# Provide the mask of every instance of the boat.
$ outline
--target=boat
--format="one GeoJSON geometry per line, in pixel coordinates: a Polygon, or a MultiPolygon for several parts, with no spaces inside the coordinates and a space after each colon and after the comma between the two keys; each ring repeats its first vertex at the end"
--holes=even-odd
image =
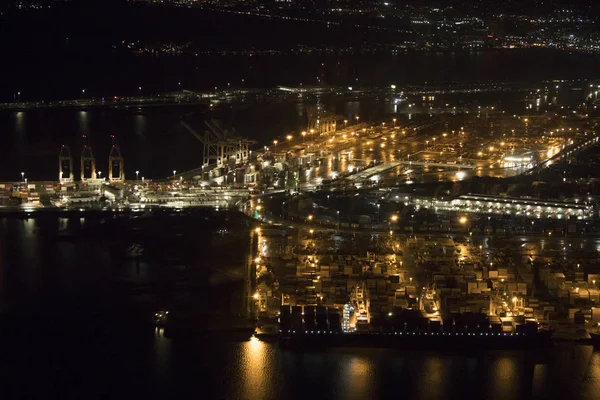
{"type": "Polygon", "coordinates": [[[255,337],[262,341],[269,342],[277,342],[279,338],[279,333],[275,325],[258,325],[254,334],[255,337]]]}
{"type": "Polygon", "coordinates": [[[161,309],[155,313],[154,320],[154,326],[157,327],[163,327],[167,325],[169,317],[169,311],[161,309]]]}
{"type": "Polygon", "coordinates": [[[357,287],[354,292],[352,304],[345,305],[341,316],[337,308],[321,306],[297,306],[281,305],[279,317],[279,343],[282,348],[293,349],[312,349],[335,347],[382,348],[412,349],[447,351],[483,349],[525,349],[543,347],[551,343],[552,330],[539,330],[537,322],[533,321],[516,325],[504,323],[499,317],[472,313],[457,314],[443,318],[425,318],[420,311],[404,309],[395,314],[390,312],[387,319],[373,325],[361,319],[361,303],[368,301],[361,288],[357,287]]]}

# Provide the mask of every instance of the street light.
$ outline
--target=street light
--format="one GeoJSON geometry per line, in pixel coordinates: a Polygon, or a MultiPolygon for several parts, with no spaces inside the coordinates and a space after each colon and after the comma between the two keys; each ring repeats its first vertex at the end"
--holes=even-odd
{"type": "Polygon", "coordinates": [[[173,171],[173,179],[175,179],[176,172],[175,168],[173,171]]]}
{"type": "Polygon", "coordinates": [[[286,138],[288,141],[291,141],[293,137],[292,135],[287,135],[286,138]]]}
{"type": "Polygon", "coordinates": [[[396,118],[393,118],[393,126],[395,129],[395,125],[397,120],[396,118]]]}
{"type": "Polygon", "coordinates": [[[358,116],[355,117],[357,123],[358,125],[360,117],[358,116]]]}
{"type": "Polygon", "coordinates": [[[276,141],[275,139],[273,142],[275,149],[275,153],[277,153],[277,151],[276,147],[278,143],[277,139],[276,141]]]}
{"type": "Polygon", "coordinates": [[[398,215],[395,214],[391,216],[391,221],[393,222],[397,222],[398,218],[398,215]]]}
{"type": "Polygon", "coordinates": [[[101,177],[102,172],[100,171],[98,171],[97,174],[97,178],[100,179],[101,177]]]}
{"type": "Polygon", "coordinates": [[[347,125],[348,119],[347,121],[345,118],[344,122],[344,126],[346,129],[347,125]]]}
{"type": "Polygon", "coordinates": [[[304,144],[305,137],[307,133],[306,131],[302,131],[301,136],[302,134],[303,142],[304,144]]]}
{"type": "Polygon", "coordinates": [[[136,175],[136,180],[139,180],[139,170],[137,170],[135,171],[136,175]]]}
{"type": "Polygon", "coordinates": [[[24,181],[24,177],[25,173],[23,172],[21,172],[22,180],[23,181],[24,181]]]}

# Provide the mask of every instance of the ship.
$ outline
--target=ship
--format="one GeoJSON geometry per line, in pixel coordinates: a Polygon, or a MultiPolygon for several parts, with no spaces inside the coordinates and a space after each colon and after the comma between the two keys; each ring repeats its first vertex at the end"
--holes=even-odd
{"type": "Polygon", "coordinates": [[[282,306],[279,318],[279,345],[283,348],[301,351],[334,347],[407,349],[414,350],[461,351],[479,349],[528,349],[544,347],[550,344],[552,331],[539,329],[537,323],[530,322],[509,327],[498,318],[472,313],[455,314],[447,318],[424,318],[420,312],[415,310],[402,310],[396,313],[390,313],[385,320],[377,324],[370,324],[368,329],[363,328],[358,330],[346,321],[353,317],[354,308],[351,304],[343,309],[343,321],[336,307],[314,306],[282,306]]]}
{"type": "Polygon", "coordinates": [[[418,350],[461,351],[479,349],[496,349],[501,350],[542,348],[550,345],[551,331],[541,331],[533,334],[523,333],[464,332],[391,332],[349,333],[328,331],[328,332],[306,332],[283,335],[279,336],[279,344],[281,348],[296,350],[320,349],[336,347],[353,348],[380,348],[418,350]]]}

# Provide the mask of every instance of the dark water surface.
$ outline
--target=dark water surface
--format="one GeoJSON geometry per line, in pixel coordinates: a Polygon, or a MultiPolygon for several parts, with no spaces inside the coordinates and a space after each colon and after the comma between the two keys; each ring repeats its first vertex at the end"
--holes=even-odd
{"type": "Polygon", "coordinates": [[[0,382],[4,398],[67,399],[128,398],[291,399],[365,399],[386,398],[446,399],[450,398],[523,399],[573,398],[596,399],[600,386],[600,355],[589,346],[563,347],[540,352],[510,351],[492,351],[463,354],[360,349],[340,349],[299,354],[279,349],[276,344],[218,334],[185,339],[169,339],[152,331],[133,333],[99,326],[95,332],[63,331],[59,334],[47,329],[66,316],[97,319],[116,314],[132,319],[160,304],[191,308],[211,321],[233,316],[240,312],[245,283],[244,279],[248,259],[253,257],[251,235],[242,218],[234,214],[196,215],[140,218],[61,218],[45,216],[34,219],[0,218],[0,292],[4,313],[11,315],[30,315],[26,326],[2,326],[3,341],[0,345],[0,382]],[[143,246],[146,254],[140,263],[127,259],[125,250],[133,243],[143,246]],[[57,239],[56,232],[76,232],[79,239],[57,239]],[[214,233],[222,227],[233,233],[231,237],[220,237],[214,233]]]}

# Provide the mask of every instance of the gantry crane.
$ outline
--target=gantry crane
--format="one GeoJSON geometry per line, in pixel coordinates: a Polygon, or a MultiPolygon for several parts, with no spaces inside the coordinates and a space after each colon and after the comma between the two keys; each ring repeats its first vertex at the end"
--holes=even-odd
{"type": "Polygon", "coordinates": [[[221,127],[217,121],[213,120],[205,120],[204,123],[207,129],[205,130],[204,135],[200,134],[188,124],[184,121],[180,121],[182,125],[203,144],[203,167],[207,167],[213,165],[220,168],[226,165],[233,166],[247,162],[250,154],[249,149],[249,145],[257,142],[239,136],[235,136],[221,127]]]}

